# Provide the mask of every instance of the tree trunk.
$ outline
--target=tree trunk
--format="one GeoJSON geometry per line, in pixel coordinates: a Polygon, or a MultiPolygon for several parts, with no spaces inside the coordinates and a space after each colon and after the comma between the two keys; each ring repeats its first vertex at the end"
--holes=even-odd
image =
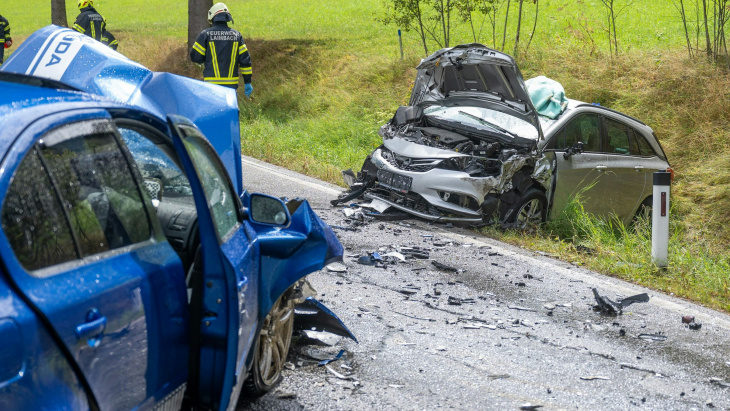
{"type": "Polygon", "coordinates": [[[51,0],[51,10],[52,14],[51,19],[52,24],[64,27],[68,27],[68,24],[66,10],[66,5],[64,0],[51,0]]]}
{"type": "Polygon", "coordinates": [[[519,4],[518,15],[518,19],[515,40],[513,57],[517,58],[517,55],[520,37],[522,14],[523,4],[524,0],[520,0],[519,4]]]}
{"type": "Polygon", "coordinates": [[[508,21],[510,5],[510,0],[507,0],[507,7],[504,25],[503,38],[501,50],[503,53],[505,48],[506,34],[508,21]]]}
{"type": "Polygon", "coordinates": [[[526,47],[525,54],[526,56],[529,49],[530,45],[536,31],[536,29],[539,13],[539,0],[536,0],[535,3],[536,8],[535,11],[535,18],[532,30],[526,47]]]}
{"type": "Polygon", "coordinates": [[[188,0],[188,49],[191,48],[201,31],[209,27],[207,20],[207,14],[212,5],[212,0],[188,0]]]}
{"type": "Polygon", "coordinates": [[[680,5],[681,9],[681,16],[685,33],[687,44],[688,53],[690,58],[692,58],[693,57],[690,39],[687,24],[687,18],[684,6],[684,4],[683,0],[679,0],[680,5]]]}
{"type": "Polygon", "coordinates": [[[705,29],[706,45],[706,52],[709,60],[713,59],[712,58],[712,49],[709,31],[708,22],[707,7],[706,0],[702,0],[703,5],[704,25],[705,29]]]}

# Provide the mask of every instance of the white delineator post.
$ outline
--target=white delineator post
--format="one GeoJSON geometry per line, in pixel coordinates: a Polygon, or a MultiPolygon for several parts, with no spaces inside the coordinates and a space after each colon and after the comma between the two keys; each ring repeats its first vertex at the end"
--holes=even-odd
{"type": "Polygon", "coordinates": [[[653,173],[653,194],[652,217],[652,260],[657,267],[665,269],[668,265],[669,220],[671,172],[658,171],[653,173]]]}

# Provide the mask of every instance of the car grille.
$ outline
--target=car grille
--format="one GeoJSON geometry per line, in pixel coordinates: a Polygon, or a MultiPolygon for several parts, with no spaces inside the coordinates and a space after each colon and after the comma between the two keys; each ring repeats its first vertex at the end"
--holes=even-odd
{"type": "Polygon", "coordinates": [[[442,159],[415,159],[407,157],[394,155],[393,153],[388,150],[384,149],[381,152],[382,157],[391,165],[401,170],[413,172],[427,172],[437,167],[440,163],[442,159]]]}

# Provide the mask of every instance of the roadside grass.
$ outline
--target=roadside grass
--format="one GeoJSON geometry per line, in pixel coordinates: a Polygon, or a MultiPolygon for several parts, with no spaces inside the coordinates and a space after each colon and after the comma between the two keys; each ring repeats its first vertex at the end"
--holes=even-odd
{"type": "MultiPolygon", "coordinates": [[[[488,231],[489,236],[553,254],[570,261],[583,261],[588,267],[728,311],[728,251],[730,234],[730,76],[726,70],[686,57],[681,21],[673,7],[663,0],[636,1],[617,20],[620,57],[609,58],[604,12],[600,0],[555,0],[541,3],[538,31],[528,52],[516,56],[525,79],[543,74],[562,83],[569,98],[598,103],[639,118],[654,129],[678,175],[673,187],[673,233],[670,269],[657,273],[648,261],[650,249],[640,231],[590,224],[575,214],[560,226],[552,224],[534,234],[488,231]],[[596,250],[591,256],[575,250],[576,243],[596,250]]],[[[342,185],[340,170],[352,168],[357,172],[366,156],[381,142],[376,130],[391,117],[398,105],[407,103],[418,60],[426,56],[414,32],[403,32],[405,58],[401,61],[395,27],[374,22],[374,16],[382,10],[382,0],[298,2],[282,0],[226,0],[253,56],[255,98],[240,97],[243,153],[342,185]]],[[[201,78],[201,69],[187,60],[185,2],[169,0],[115,2],[103,0],[98,8],[121,43],[119,51],[151,68],[201,78]]],[[[50,16],[49,1],[35,0],[5,4],[0,12],[10,19],[16,44],[49,22],[37,17],[50,16]]],[[[465,26],[453,34],[452,44],[474,41],[465,26]]],[[[70,24],[77,16],[76,1],[66,0],[70,24]]],[[[524,27],[531,27],[534,7],[527,7],[524,27]]],[[[512,39],[507,39],[505,51],[512,54],[512,39]]],[[[430,52],[438,49],[431,41],[430,52]]],[[[482,42],[493,43],[487,35],[482,42]]],[[[523,31],[523,42],[530,31],[523,31]]]]}

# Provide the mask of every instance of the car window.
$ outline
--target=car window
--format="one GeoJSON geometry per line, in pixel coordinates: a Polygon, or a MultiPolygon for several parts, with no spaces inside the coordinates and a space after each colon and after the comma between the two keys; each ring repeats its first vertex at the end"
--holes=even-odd
{"type": "Polygon", "coordinates": [[[138,188],[130,168],[113,134],[106,132],[87,136],[65,139],[52,145],[48,138],[41,149],[41,156],[56,180],[73,229],[76,233],[83,257],[150,239],[151,229],[138,188]]]}
{"type": "Polygon", "coordinates": [[[625,125],[611,119],[605,118],[607,142],[605,146],[608,153],[627,154],[638,154],[638,150],[635,146],[632,153],[632,148],[631,139],[629,133],[629,128],[625,125]]]}
{"type": "Polygon", "coordinates": [[[238,216],[237,212],[238,204],[225,170],[219,161],[216,161],[217,154],[198,131],[192,127],[180,126],[180,130],[187,136],[183,140],[193,162],[198,176],[200,180],[219,235],[221,239],[225,238],[228,234],[238,223],[238,216]]]}
{"type": "Polygon", "coordinates": [[[158,181],[162,184],[163,195],[167,197],[192,197],[192,191],[190,184],[186,176],[170,157],[162,148],[137,131],[129,128],[120,127],[119,130],[122,137],[134,159],[142,176],[146,180],[152,179],[158,181]]]}
{"type": "Polygon", "coordinates": [[[646,157],[657,156],[657,155],[651,146],[640,132],[635,132],[636,141],[638,146],[639,151],[641,155],[646,157]]]}
{"type": "Polygon", "coordinates": [[[547,147],[548,149],[563,150],[574,146],[576,142],[580,141],[584,143],[584,151],[589,152],[600,152],[600,127],[599,116],[592,114],[583,114],[577,116],[561,129],[552,139],[547,147]]]}
{"type": "Polygon", "coordinates": [[[34,270],[72,260],[78,258],[71,231],[58,198],[45,168],[39,158],[37,150],[33,149],[26,157],[13,175],[10,187],[6,194],[2,208],[2,228],[16,256],[25,269],[34,270]]]}

